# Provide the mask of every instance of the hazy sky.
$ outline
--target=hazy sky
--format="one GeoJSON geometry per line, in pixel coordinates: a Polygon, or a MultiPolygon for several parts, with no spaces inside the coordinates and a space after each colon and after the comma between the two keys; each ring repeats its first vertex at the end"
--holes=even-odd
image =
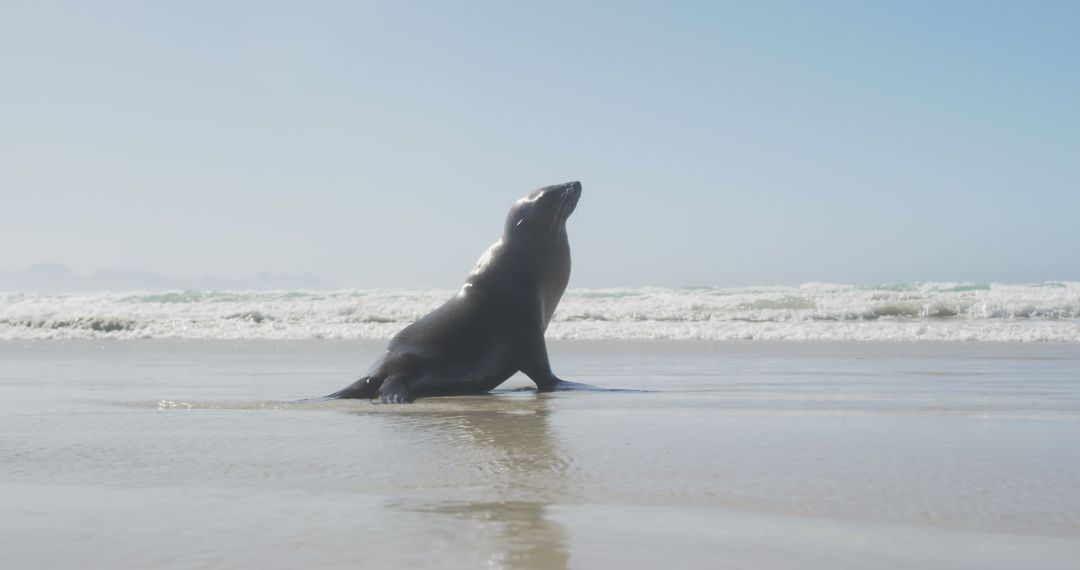
{"type": "Polygon", "coordinates": [[[863,283],[926,280],[999,281],[1080,280],[1080,2],[533,2],[464,3],[452,2],[6,2],[0,5],[0,270],[53,261],[83,271],[99,268],[140,269],[181,276],[212,274],[237,277],[263,271],[314,272],[345,286],[457,286],[487,245],[499,236],[506,211],[515,198],[541,185],[580,179],[585,192],[569,226],[575,266],[570,286],[799,284],[808,281],[863,283]]]}

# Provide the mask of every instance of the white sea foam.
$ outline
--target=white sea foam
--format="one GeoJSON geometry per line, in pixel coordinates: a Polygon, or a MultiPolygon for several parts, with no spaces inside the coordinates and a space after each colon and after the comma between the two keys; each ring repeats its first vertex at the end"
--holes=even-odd
{"type": "MultiPolygon", "coordinates": [[[[953,283],[917,283],[866,287],[815,283],[798,287],[577,289],[566,292],[548,332],[548,338],[563,339],[853,340],[1024,341],[1080,342],[1080,281],[1020,285],[953,283]]],[[[24,293],[0,293],[0,339],[111,338],[162,338],[227,339],[386,338],[452,296],[453,291],[429,289],[248,292],[177,291],[162,293],[105,293],[48,295],[24,293]]]]}

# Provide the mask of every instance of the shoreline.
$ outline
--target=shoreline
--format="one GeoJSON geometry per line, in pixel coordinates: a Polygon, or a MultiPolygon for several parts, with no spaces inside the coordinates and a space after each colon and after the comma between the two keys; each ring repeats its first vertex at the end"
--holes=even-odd
{"type": "MultiPolygon", "coordinates": [[[[867,346],[940,346],[945,347],[1006,346],[1025,346],[1074,347],[1080,350],[1080,341],[1044,340],[997,340],[885,339],[721,339],[675,338],[546,338],[548,345],[588,345],[599,346],[624,344],[669,346],[673,347],[686,346],[700,347],[709,345],[724,346],[809,346],[813,345],[834,346],[848,345],[867,346]]],[[[249,344],[278,344],[373,345],[385,345],[391,338],[277,338],[257,337],[247,338],[129,337],[102,336],[89,338],[0,338],[0,346],[23,343],[36,344],[56,344],[133,343],[174,343],[240,345],[249,344]]]]}

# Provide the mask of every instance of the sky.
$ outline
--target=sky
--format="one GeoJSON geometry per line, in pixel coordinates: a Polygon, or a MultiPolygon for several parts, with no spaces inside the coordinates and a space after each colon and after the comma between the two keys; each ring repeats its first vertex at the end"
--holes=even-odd
{"type": "Polygon", "coordinates": [[[796,285],[804,282],[871,283],[924,281],[1031,282],[1080,279],[1080,19],[1080,3],[967,1],[827,2],[92,2],[4,1],[0,14],[0,270],[57,262],[78,270],[139,269],[177,276],[217,275],[236,278],[260,272],[310,272],[346,287],[456,287],[495,238],[513,201],[538,186],[582,180],[583,196],[568,225],[574,261],[571,287],[796,285]]]}

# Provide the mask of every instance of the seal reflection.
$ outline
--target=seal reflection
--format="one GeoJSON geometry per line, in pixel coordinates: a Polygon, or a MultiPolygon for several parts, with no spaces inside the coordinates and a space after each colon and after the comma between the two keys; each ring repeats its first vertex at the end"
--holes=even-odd
{"type": "Polygon", "coordinates": [[[540,569],[568,569],[569,555],[565,546],[566,538],[562,526],[544,516],[549,505],[532,502],[505,501],[501,502],[478,502],[446,503],[418,509],[423,512],[443,515],[478,523],[481,532],[472,544],[475,553],[488,567],[525,570],[540,569]]]}
{"type": "Polygon", "coordinates": [[[556,499],[565,501],[574,488],[570,460],[560,450],[551,428],[550,396],[500,394],[491,396],[443,398],[428,409],[423,400],[411,406],[406,413],[387,414],[388,418],[407,439],[417,438],[442,449],[442,460],[422,468],[437,471],[451,484],[438,490],[440,500],[428,501],[402,497],[397,507],[417,513],[449,518],[455,534],[460,540],[455,547],[470,549],[476,560],[494,568],[523,569],[567,567],[569,558],[564,527],[547,516],[547,511],[556,499]]]}

